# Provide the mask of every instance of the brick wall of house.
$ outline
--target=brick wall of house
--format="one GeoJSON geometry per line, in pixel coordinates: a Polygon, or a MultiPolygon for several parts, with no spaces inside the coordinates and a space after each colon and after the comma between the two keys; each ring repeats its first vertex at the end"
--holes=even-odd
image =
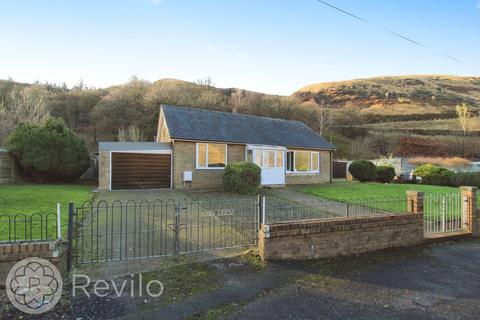
{"type": "Polygon", "coordinates": [[[329,151],[320,151],[320,173],[311,174],[297,173],[286,173],[286,185],[303,184],[313,184],[329,182],[331,175],[331,155],[329,151]]]}
{"type": "MultiPolygon", "coordinates": [[[[183,174],[184,171],[192,171],[192,184],[187,184],[186,188],[199,189],[214,189],[221,188],[223,184],[222,179],[224,170],[218,169],[205,169],[195,170],[196,153],[196,143],[175,140],[173,144],[173,187],[177,189],[184,189],[183,174]]],[[[227,163],[245,161],[245,145],[235,145],[229,144],[227,147],[227,163]]]]}
{"type": "Polygon", "coordinates": [[[98,182],[98,189],[103,190],[109,190],[110,178],[110,152],[108,151],[101,151],[99,154],[99,161],[98,182]]]}
{"type": "Polygon", "coordinates": [[[394,247],[405,247],[423,243],[423,214],[406,214],[404,215],[393,215],[377,217],[340,219],[328,221],[305,221],[286,224],[266,225],[262,226],[259,237],[259,245],[260,255],[267,260],[303,260],[354,254],[394,247]]]}

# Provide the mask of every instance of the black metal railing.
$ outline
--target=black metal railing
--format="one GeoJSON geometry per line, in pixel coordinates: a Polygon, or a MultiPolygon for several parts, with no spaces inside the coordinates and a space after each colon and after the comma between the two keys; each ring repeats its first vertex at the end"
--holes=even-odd
{"type": "Polygon", "coordinates": [[[57,237],[57,215],[54,213],[40,214],[42,213],[35,213],[31,214],[0,214],[0,243],[14,243],[23,242],[42,241],[55,240],[57,237]]]}
{"type": "Polygon", "coordinates": [[[406,197],[389,197],[391,198],[367,199],[363,199],[348,201],[342,201],[326,200],[296,203],[279,203],[269,204],[269,198],[265,198],[265,224],[282,223],[303,220],[309,220],[313,219],[328,220],[342,218],[376,216],[407,213],[407,201],[406,197]]]}
{"type": "Polygon", "coordinates": [[[219,249],[235,248],[257,244],[258,230],[258,205],[256,197],[244,199],[190,200],[172,200],[136,201],[130,200],[125,202],[115,201],[111,203],[100,201],[96,203],[87,202],[76,208],[73,217],[72,223],[74,230],[72,235],[74,252],[74,259],[76,264],[173,256],[188,253],[204,252],[219,249]]]}

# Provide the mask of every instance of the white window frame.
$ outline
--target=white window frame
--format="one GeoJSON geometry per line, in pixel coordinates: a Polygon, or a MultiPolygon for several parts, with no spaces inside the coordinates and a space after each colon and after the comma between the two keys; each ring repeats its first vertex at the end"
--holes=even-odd
{"type": "Polygon", "coordinates": [[[228,160],[228,145],[223,143],[207,142],[200,142],[196,143],[196,152],[195,165],[197,170],[224,170],[224,169],[227,164],[228,160]],[[225,165],[224,167],[209,167],[208,164],[208,145],[211,144],[215,144],[224,145],[225,147],[225,165]],[[199,148],[199,144],[204,144],[206,145],[205,150],[206,154],[205,157],[205,162],[206,166],[204,167],[200,166],[198,162],[199,157],[198,156],[199,148]]]}
{"type": "Polygon", "coordinates": [[[320,173],[321,169],[321,155],[319,151],[299,150],[287,150],[284,157],[288,158],[288,152],[292,152],[294,153],[293,160],[294,158],[293,171],[287,169],[286,171],[287,173],[304,174],[320,173]],[[295,167],[296,163],[296,153],[299,152],[310,152],[310,171],[297,171],[295,167]],[[311,170],[313,166],[313,154],[318,154],[318,169],[316,170],[311,170]]]}

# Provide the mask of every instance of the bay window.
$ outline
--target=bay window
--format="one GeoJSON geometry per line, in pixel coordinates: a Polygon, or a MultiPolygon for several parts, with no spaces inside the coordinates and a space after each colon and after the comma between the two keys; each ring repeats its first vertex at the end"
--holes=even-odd
{"type": "Polygon", "coordinates": [[[319,152],[307,151],[287,151],[287,172],[296,173],[316,173],[320,172],[320,157],[319,152]]]}
{"type": "Polygon", "coordinates": [[[196,165],[197,169],[220,169],[224,168],[226,164],[227,146],[226,144],[206,143],[197,143],[196,154],[196,165]]]}

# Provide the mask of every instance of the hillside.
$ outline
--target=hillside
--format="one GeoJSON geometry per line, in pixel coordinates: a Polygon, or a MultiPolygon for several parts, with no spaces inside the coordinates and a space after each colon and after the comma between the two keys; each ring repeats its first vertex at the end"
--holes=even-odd
{"type": "MultiPolygon", "coordinates": [[[[49,115],[62,118],[70,127],[84,138],[90,150],[95,151],[99,141],[114,141],[120,139],[131,141],[152,141],[156,133],[159,104],[170,104],[302,121],[338,146],[337,158],[372,158],[389,155],[461,156],[480,159],[480,77],[432,76],[411,76],[383,77],[307,85],[289,96],[270,95],[236,88],[218,88],[208,79],[191,82],[173,79],[162,79],[152,82],[134,78],[125,84],[99,89],[86,87],[81,83],[73,88],[52,84],[32,84],[18,83],[12,80],[0,80],[0,114],[28,115],[30,111],[12,112],[19,108],[27,108],[31,101],[44,102],[49,115]],[[464,137],[456,117],[455,106],[464,102],[470,105],[473,115],[468,136],[464,137]]],[[[8,135],[22,120],[9,116],[0,130],[0,146],[5,143],[8,135]]]]}
{"type": "MultiPolygon", "coordinates": [[[[303,101],[314,101],[318,104],[324,104],[335,109],[350,108],[358,108],[365,116],[375,115],[385,119],[398,120],[419,120],[419,118],[449,118],[453,116],[455,106],[463,102],[467,103],[475,108],[477,113],[480,108],[480,77],[465,77],[434,75],[379,77],[346,81],[311,84],[296,91],[293,95],[303,101]]],[[[377,116],[371,119],[379,120],[377,116]]]]}

